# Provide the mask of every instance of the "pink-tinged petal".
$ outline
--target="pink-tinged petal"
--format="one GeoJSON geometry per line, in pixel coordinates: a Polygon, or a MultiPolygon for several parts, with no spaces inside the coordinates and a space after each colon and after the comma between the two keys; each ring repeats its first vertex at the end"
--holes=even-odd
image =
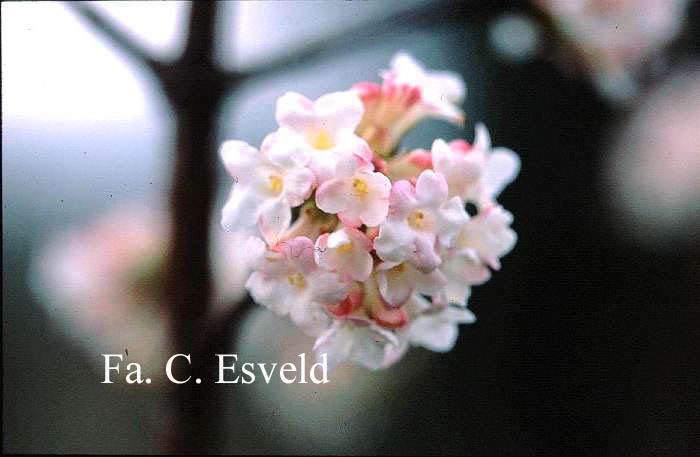
{"type": "Polygon", "coordinates": [[[246,288],[255,302],[267,307],[278,315],[286,315],[295,302],[296,296],[286,282],[268,278],[258,271],[253,272],[246,283],[246,288]]]}
{"type": "Polygon", "coordinates": [[[342,230],[347,234],[347,235],[352,242],[362,250],[366,252],[369,252],[373,249],[372,242],[364,233],[359,230],[352,228],[347,227],[342,230]]]}
{"type": "Polygon", "coordinates": [[[384,173],[391,177],[392,180],[395,181],[414,178],[427,168],[432,168],[433,162],[429,152],[422,149],[417,149],[405,154],[401,154],[390,159],[387,163],[387,169],[384,173]]]}
{"type": "Polygon", "coordinates": [[[360,232],[354,229],[346,227],[329,235],[319,237],[316,243],[316,258],[319,265],[331,271],[342,273],[357,281],[365,281],[371,273],[373,265],[373,261],[369,251],[371,247],[369,240],[360,232]]]}
{"type": "Polygon", "coordinates": [[[411,324],[409,332],[411,343],[418,345],[437,352],[447,352],[453,348],[458,335],[458,323],[471,323],[475,321],[473,314],[467,310],[451,307],[447,307],[442,310],[434,313],[429,313],[418,316],[411,324]]]}
{"type": "Polygon", "coordinates": [[[288,127],[301,132],[305,131],[312,123],[314,117],[313,102],[299,93],[293,92],[287,92],[277,100],[276,109],[276,119],[279,125],[288,127]]]}
{"type": "Polygon", "coordinates": [[[291,320],[306,334],[310,336],[318,336],[330,326],[331,322],[331,318],[321,306],[317,303],[305,301],[297,301],[290,309],[289,315],[291,320]]]}
{"type": "Polygon", "coordinates": [[[412,184],[405,180],[401,180],[394,183],[391,189],[389,199],[389,217],[394,218],[404,218],[408,212],[415,207],[417,203],[415,187],[412,184]]]}
{"type": "Polygon", "coordinates": [[[350,358],[353,361],[369,369],[374,370],[382,368],[384,359],[384,348],[395,340],[392,333],[373,324],[368,325],[370,326],[362,327],[355,326],[355,335],[350,358]]]}
{"type": "Polygon", "coordinates": [[[316,265],[314,257],[314,243],[308,238],[302,236],[283,241],[279,244],[281,252],[283,252],[287,261],[297,270],[303,274],[306,275],[310,273],[316,269],[316,265]]]}
{"type": "Polygon", "coordinates": [[[311,152],[299,134],[289,128],[281,127],[276,131],[266,136],[261,146],[261,152],[274,165],[285,168],[306,166],[309,162],[311,158],[311,152]]]}
{"type": "Polygon", "coordinates": [[[317,154],[313,155],[308,165],[316,177],[316,181],[319,185],[331,179],[337,178],[336,169],[338,158],[336,154],[330,152],[326,154],[317,154]]]}
{"type": "Polygon", "coordinates": [[[346,282],[342,281],[338,274],[320,270],[310,273],[307,277],[308,281],[312,289],[312,300],[322,304],[333,304],[338,303],[345,299],[348,295],[349,290],[349,286],[346,282]]]}
{"type": "Polygon", "coordinates": [[[447,183],[443,175],[428,169],[422,172],[418,178],[416,184],[416,190],[417,198],[424,204],[430,206],[435,206],[440,204],[447,198],[448,192],[447,183]]]}
{"type": "Polygon", "coordinates": [[[249,188],[234,186],[226,203],[222,209],[220,226],[227,231],[234,231],[238,230],[245,231],[249,231],[253,229],[257,222],[258,208],[263,200],[252,192],[249,188]]]}
{"type": "Polygon", "coordinates": [[[372,165],[361,157],[355,154],[346,153],[342,155],[338,158],[335,170],[335,178],[342,178],[353,176],[358,169],[371,167],[372,165]]]}
{"type": "Polygon", "coordinates": [[[327,251],[327,246],[330,233],[326,233],[319,236],[316,241],[314,245],[314,257],[317,265],[322,268],[329,270],[332,270],[333,268],[328,262],[328,256],[325,255],[327,251]]]}
{"type": "Polygon", "coordinates": [[[410,259],[413,255],[414,248],[412,242],[414,238],[414,233],[410,230],[406,224],[401,221],[394,221],[387,219],[380,227],[379,234],[374,241],[374,246],[377,253],[380,258],[385,261],[400,262],[410,259]]]}
{"type": "Polygon", "coordinates": [[[452,103],[459,103],[465,98],[466,92],[466,86],[464,80],[458,73],[447,71],[431,71],[429,74],[431,84],[438,90],[441,95],[444,95],[445,99],[452,103]]]}
{"type": "Polygon", "coordinates": [[[387,344],[399,345],[392,333],[373,324],[365,325],[358,325],[347,320],[333,322],[330,328],[319,335],[314,345],[314,351],[317,360],[321,360],[321,355],[326,354],[329,371],[344,361],[349,359],[366,367],[373,370],[382,368],[384,359],[384,349],[387,344]]]}
{"type": "Polygon", "coordinates": [[[326,330],[319,335],[314,344],[313,349],[317,361],[322,361],[322,355],[325,355],[328,370],[332,370],[350,357],[350,353],[353,345],[353,333],[346,328],[347,324],[341,321],[336,321],[326,330]]]}
{"type": "Polygon", "coordinates": [[[435,94],[434,92],[432,97],[424,96],[422,105],[425,111],[425,114],[440,118],[461,126],[464,125],[465,117],[464,112],[459,108],[446,101],[446,97],[442,94],[435,94]]]}
{"type": "Polygon", "coordinates": [[[346,226],[356,228],[362,226],[362,220],[358,217],[353,214],[346,212],[341,212],[337,214],[337,215],[342,224],[346,226]]]}
{"type": "Polygon", "coordinates": [[[371,227],[377,226],[384,221],[388,214],[389,208],[389,197],[391,186],[389,179],[384,175],[380,173],[364,174],[365,181],[369,189],[369,195],[362,199],[363,204],[358,215],[364,224],[371,227]]]}
{"type": "Polygon", "coordinates": [[[220,155],[223,163],[229,174],[234,179],[234,183],[247,183],[253,180],[258,167],[262,164],[262,157],[257,149],[242,141],[234,140],[230,140],[223,143],[220,149],[220,155]]]}
{"type": "Polygon", "coordinates": [[[244,243],[243,248],[244,251],[243,256],[245,263],[245,268],[255,268],[264,260],[264,256],[267,249],[266,243],[263,240],[256,236],[249,236],[244,243]]]}
{"type": "Polygon", "coordinates": [[[421,64],[409,54],[403,51],[400,51],[394,55],[390,62],[391,71],[396,75],[401,75],[402,81],[421,81],[425,76],[425,71],[421,64]]]}
{"type": "Polygon", "coordinates": [[[475,126],[475,139],[473,143],[473,148],[476,150],[485,151],[489,151],[491,148],[491,139],[488,130],[484,124],[479,121],[475,126]]]}
{"type": "Polygon", "coordinates": [[[326,309],[335,317],[346,317],[352,314],[362,306],[364,293],[362,286],[359,283],[355,282],[350,285],[347,297],[340,301],[341,302],[326,305],[326,309]]]}
{"type": "Polygon", "coordinates": [[[482,178],[482,182],[484,197],[490,201],[497,197],[505,187],[517,177],[520,169],[520,159],[516,153],[508,149],[499,147],[493,149],[486,163],[482,178]]]}
{"type": "Polygon", "coordinates": [[[456,325],[451,325],[442,321],[437,317],[429,315],[420,315],[411,323],[410,333],[411,343],[436,352],[447,352],[453,348],[458,335],[458,329],[456,325]]]}
{"type": "Polygon", "coordinates": [[[389,329],[397,329],[402,327],[408,323],[408,317],[406,313],[402,308],[390,309],[384,306],[374,306],[371,311],[371,317],[381,327],[389,329]]]}
{"type": "Polygon", "coordinates": [[[424,273],[429,273],[441,265],[441,258],[437,253],[434,246],[434,238],[424,235],[415,237],[413,247],[411,262],[418,270],[424,273]]]}
{"type": "Polygon", "coordinates": [[[323,211],[331,214],[335,214],[345,210],[347,206],[347,200],[350,190],[347,181],[342,179],[331,179],[321,184],[316,191],[315,197],[316,205],[323,211]]]}
{"type": "Polygon", "coordinates": [[[447,279],[440,269],[435,269],[428,273],[420,273],[415,275],[414,278],[415,289],[419,292],[426,295],[437,295],[447,284],[447,279]]]}
{"type": "Polygon", "coordinates": [[[315,176],[308,168],[295,168],[289,170],[284,176],[284,193],[287,203],[293,207],[301,205],[311,194],[315,181],[315,176]]]}
{"type": "Polygon", "coordinates": [[[358,94],[354,91],[344,91],[327,94],[317,99],[314,104],[314,110],[316,115],[321,119],[322,127],[334,130],[343,129],[343,130],[352,131],[357,127],[364,113],[364,107],[358,94]]]}
{"type": "Polygon", "coordinates": [[[464,229],[468,242],[468,246],[474,249],[479,255],[483,261],[489,264],[492,268],[497,269],[500,267],[499,258],[507,254],[514,246],[517,240],[517,235],[510,227],[512,220],[512,215],[501,207],[497,206],[485,210],[466,225],[464,229]]]}
{"type": "Polygon", "coordinates": [[[372,82],[361,82],[353,85],[352,88],[357,93],[361,100],[365,103],[375,100],[381,95],[381,86],[376,83],[372,82]]]}
{"type": "Polygon", "coordinates": [[[275,244],[279,241],[283,232],[289,228],[291,221],[291,207],[281,199],[266,200],[259,208],[258,228],[269,245],[275,244]]]}
{"type": "Polygon", "coordinates": [[[400,334],[401,334],[398,338],[400,344],[396,345],[388,344],[384,346],[384,359],[382,363],[382,368],[386,368],[390,367],[398,362],[408,350],[409,346],[408,331],[401,331],[400,334]]]}
{"type": "Polygon", "coordinates": [[[357,249],[350,254],[346,264],[342,271],[347,274],[356,281],[364,281],[368,279],[373,269],[373,261],[372,256],[368,253],[357,249]]]}
{"type": "Polygon", "coordinates": [[[470,287],[465,284],[464,282],[451,280],[449,281],[443,292],[445,301],[444,305],[448,305],[453,304],[462,307],[466,307],[468,298],[471,292],[470,287]]]}
{"type": "Polygon", "coordinates": [[[487,266],[482,263],[477,252],[471,248],[466,248],[449,255],[450,259],[448,262],[451,270],[460,283],[465,283],[471,285],[478,285],[482,284],[490,279],[491,275],[490,271],[487,266]]]}
{"type": "Polygon", "coordinates": [[[349,235],[345,230],[341,229],[334,232],[329,236],[327,245],[332,249],[336,249],[344,245],[349,245],[352,241],[349,235]]]}
{"type": "Polygon", "coordinates": [[[451,246],[455,237],[463,226],[468,222],[469,217],[464,208],[462,201],[459,197],[455,196],[442,205],[438,213],[439,221],[439,230],[438,235],[440,243],[446,246],[451,246]]]}
{"type": "Polygon", "coordinates": [[[384,300],[393,307],[399,307],[405,303],[411,296],[415,288],[415,284],[412,282],[413,276],[406,273],[405,269],[408,268],[405,264],[401,264],[392,268],[387,268],[380,265],[377,272],[377,283],[379,292],[384,300]]]}
{"type": "Polygon", "coordinates": [[[435,168],[435,170],[441,173],[445,173],[449,170],[450,166],[452,151],[451,147],[442,139],[436,139],[433,143],[431,150],[432,162],[435,168]]]}

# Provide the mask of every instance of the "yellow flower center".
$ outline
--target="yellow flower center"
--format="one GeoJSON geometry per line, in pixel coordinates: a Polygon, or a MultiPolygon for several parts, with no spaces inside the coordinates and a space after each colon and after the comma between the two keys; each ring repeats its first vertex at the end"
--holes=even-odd
{"type": "Polygon", "coordinates": [[[319,131],[307,134],[307,140],[314,149],[321,150],[331,149],[334,145],[332,138],[326,130],[319,130],[319,131]]]}
{"type": "Polygon", "coordinates": [[[402,264],[397,265],[391,269],[394,273],[400,273],[404,271],[405,267],[404,263],[400,263],[402,264]]]}
{"type": "Polygon", "coordinates": [[[306,281],[304,277],[301,273],[298,272],[288,276],[288,281],[290,285],[296,287],[300,289],[302,289],[307,286],[306,285],[306,281]]]}
{"type": "Polygon", "coordinates": [[[337,251],[341,253],[347,253],[351,251],[353,246],[351,241],[346,243],[342,244],[337,247],[337,251]]]}
{"type": "Polygon", "coordinates": [[[355,178],[353,181],[352,186],[354,191],[356,195],[361,196],[366,196],[369,192],[369,190],[366,182],[363,180],[359,178],[355,178]]]}
{"type": "Polygon", "coordinates": [[[407,221],[410,227],[416,230],[420,230],[424,229],[427,221],[425,215],[422,211],[414,211],[407,216],[407,221]]]}
{"type": "Polygon", "coordinates": [[[282,191],[283,186],[283,182],[282,178],[276,175],[271,175],[268,177],[269,183],[269,188],[273,193],[278,194],[282,191]]]}

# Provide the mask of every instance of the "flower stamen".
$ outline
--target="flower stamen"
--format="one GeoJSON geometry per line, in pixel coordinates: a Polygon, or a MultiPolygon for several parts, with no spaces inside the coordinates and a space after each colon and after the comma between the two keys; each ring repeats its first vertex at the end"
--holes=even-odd
{"type": "Polygon", "coordinates": [[[412,211],[407,217],[407,221],[410,227],[416,230],[421,230],[425,228],[426,223],[426,219],[425,214],[421,211],[412,211]]]}
{"type": "Polygon", "coordinates": [[[311,146],[315,149],[320,150],[326,150],[334,147],[334,143],[332,138],[326,130],[321,130],[312,133],[310,132],[307,136],[307,140],[311,146]]]}
{"type": "Polygon", "coordinates": [[[280,177],[276,175],[271,175],[268,177],[269,183],[269,188],[274,194],[278,194],[282,191],[283,185],[283,179],[280,177]]]}
{"type": "Polygon", "coordinates": [[[302,289],[306,287],[307,283],[304,277],[301,273],[297,272],[287,277],[289,284],[297,288],[302,289]]]}

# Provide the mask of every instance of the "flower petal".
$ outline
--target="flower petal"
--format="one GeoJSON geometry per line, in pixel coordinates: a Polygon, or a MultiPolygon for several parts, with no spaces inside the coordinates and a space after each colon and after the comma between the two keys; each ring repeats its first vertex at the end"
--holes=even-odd
{"type": "Polygon", "coordinates": [[[257,168],[262,162],[262,157],[257,149],[242,141],[234,140],[224,141],[219,152],[223,163],[229,174],[234,178],[234,182],[239,183],[245,183],[250,182],[255,173],[257,168]]]}
{"type": "Polygon", "coordinates": [[[347,205],[347,198],[350,192],[347,181],[343,179],[330,179],[321,184],[318,188],[315,195],[316,206],[323,211],[332,214],[336,214],[346,209],[347,205]]]}
{"type": "Polygon", "coordinates": [[[354,131],[361,119],[364,112],[364,107],[360,98],[355,91],[342,91],[324,95],[317,99],[314,105],[315,114],[320,118],[324,128],[331,130],[341,130],[354,131]]]}
{"type": "Polygon", "coordinates": [[[287,204],[293,207],[301,205],[311,194],[315,181],[315,177],[311,170],[304,168],[295,168],[287,171],[284,176],[284,194],[287,204]]]}
{"type": "Polygon", "coordinates": [[[516,153],[506,148],[499,147],[493,149],[486,163],[482,178],[483,193],[485,198],[491,201],[499,195],[503,189],[517,177],[520,169],[520,159],[516,153]]]}
{"type": "Polygon", "coordinates": [[[436,173],[432,170],[428,169],[429,170],[424,170],[418,178],[416,184],[416,194],[421,203],[430,206],[435,206],[440,204],[447,198],[448,192],[447,182],[442,174],[436,173]]]}
{"type": "Polygon", "coordinates": [[[298,131],[304,131],[312,124],[314,117],[313,102],[301,94],[294,92],[288,92],[277,99],[276,110],[276,119],[279,125],[291,128],[298,131]]]}
{"type": "Polygon", "coordinates": [[[227,231],[241,231],[250,232],[256,226],[259,206],[263,200],[248,188],[237,185],[234,185],[229,197],[221,212],[221,227],[227,231]]]}
{"type": "Polygon", "coordinates": [[[259,209],[258,226],[265,240],[270,245],[276,244],[280,239],[284,231],[289,228],[291,221],[291,209],[289,205],[284,202],[281,198],[264,201],[259,209]]]}

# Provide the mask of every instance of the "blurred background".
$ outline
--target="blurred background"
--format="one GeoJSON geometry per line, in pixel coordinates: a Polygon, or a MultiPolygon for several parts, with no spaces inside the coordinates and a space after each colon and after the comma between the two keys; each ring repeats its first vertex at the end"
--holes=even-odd
{"type": "MultiPolygon", "coordinates": [[[[414,348],[396,367],[378,373],[347,365],[332,373],[330,385],[263,384],[216,386],[220,409],[207,451],[222,453],[440,453],[478,455],[692,455],[700,453],[700,374],[698,366],[700,299],[700,8],[697,2],[674,0],[544,0],[517,2],[411,0],[391,2],[226,2],[218,32],[219,60],[230,68],[255,65],[353,26],[425,8],[427,17],[414,26],[381,27],[291,69],[259,77],[229,95],[220,120],[220,139],[241,139],[256,145],[274,126],[274,101],[290,89],[312,98],[362,81],[374,81],[396,51],[407,50],[430,68],[458,71],[468,84],[465,108],[469,121],[464,128],[426,120],[407,136],[406,147],[428,147],[435,137],[472,139],[475,121],[487,123],[495,144],[518,151],[523,164],[519,178],[501,195],[500,202],[514,214],[519,243],[490,283],[474,289],[469,305],[479,320],[462,328],[456,349],[443,355],[414,348]]],[[[151,76],[81,22],[65,4],[50,2],[2,3],[3,353],[3,451],[10,452],[158,453],[172,414],[155,375],[153,385],[102,384],[102,353],[124,353],[154,370],[171,354],[160,299],[163,254],[167,236],[166,196],[168,191],[174,118],[151,76]]],[[[158,56],[173,57],[182,49],[187,2],[93,2],[158,56]]],[[[310,349],[313,341],[263,308],[252,311],[229,349],[244,361],[285,362],[310,349]]],[[[242,295],[236,236],[220,233],[212,220],[216,296],[229,303],[242,295]]],[[[221,169],[215,219],[231,184],[221,169]]]]}

